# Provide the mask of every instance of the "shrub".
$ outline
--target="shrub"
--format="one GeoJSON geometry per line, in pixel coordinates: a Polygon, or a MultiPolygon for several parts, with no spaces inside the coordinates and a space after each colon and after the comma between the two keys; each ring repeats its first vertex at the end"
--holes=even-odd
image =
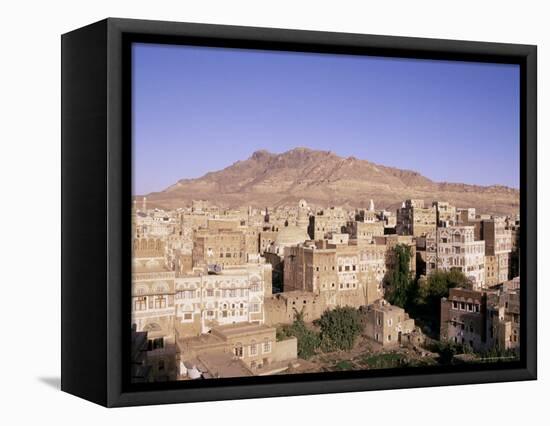
{"type": "Polygon", "coordinates": [[[362,330],[360,315],[356,309],[349,307],[338,307],[334,309],[325,311],[321,317],[316,323],[320,328],[321,347],[323,351],[344,350],[350,350],[353,346],[356,338],[358,337],[362,330]]]}
{"type": "Polygon", "coordinates": [[[383,353],[381,354],[376,354],[364,356],[361,361],[365,365],[366,365],[370,368],[376,369],[395,368],[403,366],[405,359],[403,355],[396,353],[383,353]]]}
{"type": "Polygon", "coordinates": [[[302,313],[297,312],[293,324],[279,328],[276,335],[277,340],[283,340],[289,337],[296,337],[297,341],[298,356],[303,359],[307,359],[314,355],[319,348],[320,344],[320,339],[319,334],[314,331],[307,328],[303,319],[302,313]]]}
{"type": "Polygon", "coordinates": [[[353,369],[353,365],[350,361],[344,360],[340,361],[334,366],[334,369],[341,371],[344,371],[353,369]]]}
{"type": "Polygon", "coordinates": [[[435,341],[429,346],[429,350],[433,352],[437,352],[439,355],[439,363],[445,365],[452,364],[455,355],[458,355],[467,353],[471,353],[471,349],[466,345],[458,344],[453,342],[445,341],[435,341]]]}

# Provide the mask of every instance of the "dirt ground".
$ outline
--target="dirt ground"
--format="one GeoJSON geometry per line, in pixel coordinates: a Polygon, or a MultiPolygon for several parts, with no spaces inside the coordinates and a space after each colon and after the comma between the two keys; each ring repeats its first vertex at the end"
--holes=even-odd
{"type": "Polygon", "coordinates": [[[435,365],[437,362],[430,356],[424,356],[420,351],[410,347],[401,347],[397,345],[390,348],[385,348],[381,345],[362,336],[357,341],[354,347],[351,351],[339,351],[328,353],[320,353],[306,360],[299,359],[296,366],[285,372],[285,374],[293,373],[295,374],[321,372],[356,370],[362,370],[386,368],[397,368],[406,366],[423,365],[435,365]]]}

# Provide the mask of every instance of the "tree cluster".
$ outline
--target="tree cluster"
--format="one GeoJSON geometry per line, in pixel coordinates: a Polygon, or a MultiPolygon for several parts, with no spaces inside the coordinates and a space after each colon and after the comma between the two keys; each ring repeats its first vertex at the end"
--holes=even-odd
{"type": "Polygon", "coordinates": [[[466,287],[470,286],[470,282],[466,276],[461,271],[455,270],[449,271],[436,271],[430,274],[425,281],[417,285],[415,301],[415,305],[425,305],[429,307],[440,304],[441,298],[448,297],[450,288],[461,287],[466,287]]]}
{"type": "Polygon", "coordinates": [[[328,352],[336,350],[348,350],[352,349],[356,339],[360,334],[362,330],[360,315],[356,309],[349,307],[338,307],[334,309],[325,311],[321,317],[316,323],[320,329],[321,346],[323,351],[328,352]]]}
{"type": "Polygon", "coordinates": [[[435,271],[425,278],[416,281],[410,270],[410,264],[412,255],[410,247],[404,244],[397,244],[394,249],[394,268],[386,273],[384,278],[385,298],[392,304],[403,308],[412,315],[427,317],[437,323],[439,319],[440,301],[442,297],[448,297],[450,288],[470,286],[470,280],[459,270],[443,271],[435,271]]]}
{"type": "Polygon", "coordinates": [[[277,329],[277,340],[283,340],[289,337],[296,337],[297,341],[297,346],[298,356],[303,359],[308,359],[315,354],[320,345],[320,338],[318,333],[307,327],[304,321],[302,312],[296,312],[294,321],[291,325],[287,325],[277,329]]]}
{"type": "Polygon", "coordinates": [[[277,330],[277,338],[280,340],[290,337],[296,337],[298,342],[298,356],[303,359],[307,359],[319,352],[331,352],[337,350],[350,350],[353,346],[362,329],[360,314],[356,309],[349,307],[338,307],[332,310],[328,310],[324,312],[320,319],[316,320],[314,324],[319,329],[317,331],[307,326],[304,321],[302,312],[296,312],[295,320],[291,325],[283,326],[277,330]]]}

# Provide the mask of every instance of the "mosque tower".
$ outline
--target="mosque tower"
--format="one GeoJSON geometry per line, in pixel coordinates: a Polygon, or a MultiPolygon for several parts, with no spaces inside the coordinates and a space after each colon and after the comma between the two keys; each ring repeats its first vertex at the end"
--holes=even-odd
{"type": "Polygon", "coordinates": [[[371,211],[371,212],[375,210],[374,205],[374,203],[372,199],[370,199],[369,207],[369,211],[371,211]]]}
{"type": "Polygon", "coordinates": [[[309,218],[307,202],[303,199],[299,201],[298,207],[298,211],[297,226],[307,232],[307,231],[309,224],[309,218]]]}

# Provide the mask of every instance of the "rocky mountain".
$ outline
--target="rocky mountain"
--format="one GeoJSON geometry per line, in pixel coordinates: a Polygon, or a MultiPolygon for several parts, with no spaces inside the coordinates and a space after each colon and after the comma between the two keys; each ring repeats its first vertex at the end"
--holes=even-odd
{"type": "Polygon", "coordinates": [[[503,186],[481,186],[456,183],[434,182],[417,172],[388,167],[352,157],[343,158],[331,152],[313,150],[306,148],[296,148],[285,153],[277,154],[262,150],[254,152],[249,159],[237,162],[222,170],[208,173],[197,179],[183,179],[163,191],[147,194],[148,205],[165,208],[175,208],[190,204],[193,199],[209,200],[219,205],[230,207],[295,205],[302,197],[312,206],[327,206],[340,205],[350,207],[367,207],[370,199],[374,200],[376,208],[396,209],[404,199],[417,198],[430,202],[435,199],[450,202],[459,207],[474,207],[484,213],[515,214],[519,212],[519,190],[503,186]]]}

